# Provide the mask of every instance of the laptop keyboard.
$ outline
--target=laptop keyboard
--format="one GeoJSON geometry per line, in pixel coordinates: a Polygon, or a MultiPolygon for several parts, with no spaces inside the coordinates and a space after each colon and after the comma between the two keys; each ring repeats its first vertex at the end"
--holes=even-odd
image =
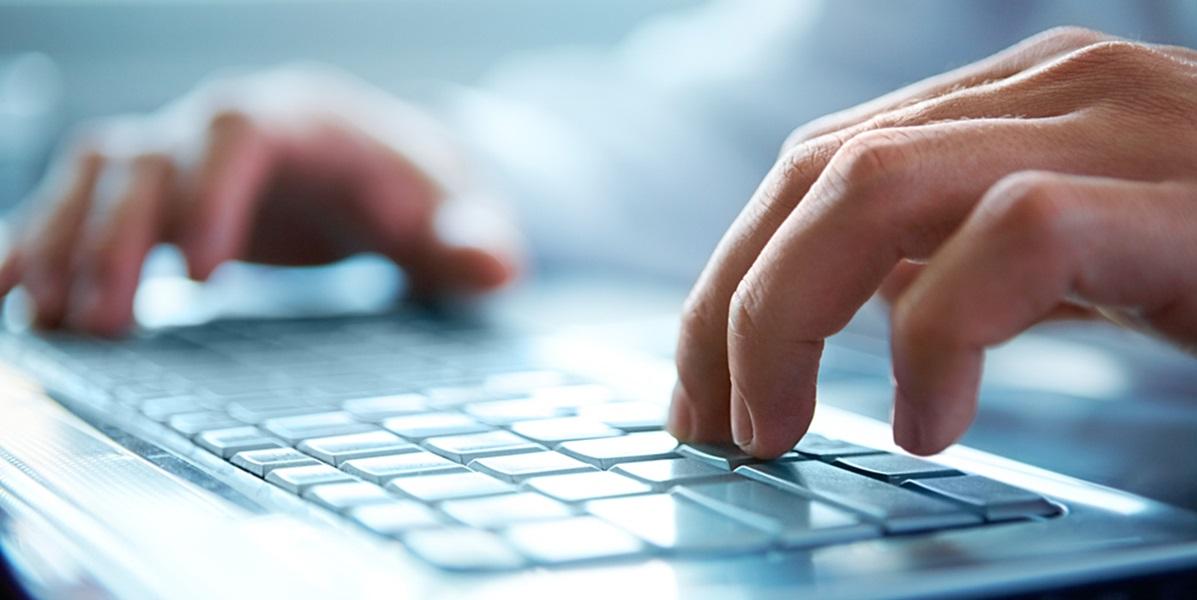
{"type": "Polygon", "coordinates": [[[315,320],[220,322],[115,343],[67,336],[23,340],[14,346],[27,362],[80,375],[116,399],[250,474],[337,514],[373,533],[398,542],[429,563],[448,570],[503,570],[604,560],[634,560],[651,555],[721,555],[809,547],[1057,515],[1059,507],[1037,494],[926,461],[810,434],[781,458],[764,464],[732,447],[680,445],[664,431],[665,405],[631,398],[577,375],[542,368],[531,349],[514,339],[473,327],[420,318],[362,317],[315,320]]]}

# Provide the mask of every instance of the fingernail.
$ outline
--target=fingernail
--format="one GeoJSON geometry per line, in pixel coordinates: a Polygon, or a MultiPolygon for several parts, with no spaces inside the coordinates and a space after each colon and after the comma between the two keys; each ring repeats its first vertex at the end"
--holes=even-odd
{"type": "Polygon", "coordinates": [[[901,388],[895,388],[892,426],[895,443],[906,450],[914,452],[921,448],[923,443],[923,436],[922,425],[918,419],[914,409],[904,395],[901,388]]]}
{"type": "Polygon", "coordinates": [[[743,397],[733,385],[730,409],[732,436],[736,445],[747,452],[754,438],[754,430],[750,415],[743,397]]]}
{"type": "Polygon", "coordinates": [[[692,412],[689,399],[680,383],[675,383],[666,427],[674,437],[684,441],[689,439],[693,431],[692,412]]]}

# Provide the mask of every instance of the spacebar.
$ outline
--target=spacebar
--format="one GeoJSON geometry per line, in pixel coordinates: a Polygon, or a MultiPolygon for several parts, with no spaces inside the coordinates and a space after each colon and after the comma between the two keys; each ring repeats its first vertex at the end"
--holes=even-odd
{"type": "Polygon", "coordinates": [[[742,466],[735,471],[739,474],[805,497],[821,500],[855,512],[880,524],[888,531],[897,533],[941,528],[979,523],[978,517],[951,504],[817,461],[798,461],[742,466]]]}

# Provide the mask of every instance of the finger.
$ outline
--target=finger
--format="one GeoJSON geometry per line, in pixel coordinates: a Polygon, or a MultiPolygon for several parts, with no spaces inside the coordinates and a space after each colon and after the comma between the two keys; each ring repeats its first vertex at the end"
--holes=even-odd
{"type": "Polygon", "coordinates": [[[959,225],[986,189],[1005,174],[1034,167],[1091,172],[1121,172],[1142,161],[1131,156],[1095,151],[1100,133],[1070,128],[1068,120],[987,119],[876,131],[853,138],[835,157],[804,200],[776,232],[737,287],[729,309],[727,352],[729,357],[733,438],[747,451],[760,457],[775,456],[790,448],[805,431],[813,411],[813,386],[823,339],[841,329],[901,259],[924,259],[959,225]],[[1081,151],[1061,153],[1065,138],[1081,151]]]}
{"type": "Polygon", "coordinates": [[[1194,216],[1194,186],[1137,182],[1038,172],[1016,174],[993,186],[965,224],[936,255],[924,273],[894,308],[893,354],[897,388],[894,417],[894,441],[915,454],[933,454],[958,439],[973,419],[984,348],[1007,340],[1044,317],[1064,301],[1077,299],[1094,304],[1133,309],[1144,321],[1174,339],[1192,344],[1197,338],[1197,282],[1190,267],[1197,258],[1197,220],[1194,216]]]}
{"type": "Polygon", "coordinates": [[[782,153],[809,140],[862,124],[880,115],[947,94],[1007,78],[1030,68],[1044,63],[1086,46],[1119,38],[1095,31],[1076,27],[1059,27],[1038,34],[987,58],[915,83],[860,105],[812,121],[795,130],[782,146],[782,153]]]}
{"type": "Polygon", "coordinates": [[[22,276],[23,260],[21,248],[13,248],[9,250],[0,266],[0,298],[8,294],[19,283],[22,276]]]}
{"type": "Polygon", "coordinates": [[[114,336],[126,330],[131,324],[133,303],[145,257],[162,236],[164,201],[171,190],[172,164],[167,156],[154,154],[141,156],[124,165],[110,167],[105,176],[117,178],[111,184],[98,186],[82,241],[78,247],[75,263],[75,277],[71,289],[67,321],[70,326],[97,335],[114,336]]]}
{"type": "Polygon", "coordinates": [[[268,135],[246,115],[236,112],[223,112],[211,120],[203,156],[190,181],[185,182],[181,200],[185,205],[172,211],[170,228],[187,260],[191,277],[200,280],[206,279],[220,264],[243,255],[250,236],[256,205],[268,180],[274,162],[268,135]]]}
{"type": "Polygon", "coordinates": [[[411,294],[424,297],[462,292],[476,292],[495,288],[511,280],[516,274],[522,261],[522,241],[508,211],[495,198],[446,190],[419,165],[373,139],[357,139],[343,135],[338,136],[347,147],[346,153],[356,156],[361,174],[357,194],[352,195],[349,208],[357,212],[358,225],[349,230],[366,232],[365,239],[358,242],[362,249],[382,252],[405,270],[411,294]]]}
{"type": "Polygon", "coordinates": [[[964,90],[872,119],[848,129],[812,140],[793,150],[777,163],[720,242],[687,300],[677,351],[678,375],[668,427],[673,434],[683,440],[724,441],[730,437],[727,424],[729,389],[726,331],[728,305],[737,286],[764,246],[844,145],[860,136],[889,127],[906,126],[957,119],[983,119],[1014,113],[1023,114],[1023,120],[1040,119],[1066,114],[1083,102],[1083,98],[1062,95],[1047,102],[1039,102],[1037,93],[1007,94],[1005,88],[1017,83],[991,85],[984,89],[964,90]]]}
{"type": "Polygon", "coordinates": [[[82,150],[53,170],[47,177],[46,192],[57,196],[45,217],[31,227],[31,231],[23,236],[21,280],[32,299],[35,310],[35,325],[44,328],[58,327],[64,317],[67,305],[74,249],[90,206],[92,193],[106,160],[99,154],[90,150],[82,150]]]}
{"type": "MultiPolygon", "coordinates": [[[[728,439],[727,425],[729,388],[727,360],[725,355],[727,308],[735,288],[770,238],[845,144],[869,133],[894,128],[965,119],[983,120],[1016,113],[1023,122],[1063,117],[1087,105],[1087,94],[1061,92],[1060,81],[1081,82],[1092,70],[1093,61],[1078,58],[1035,73],[1033,77],[1016,78],[958,91],[873,118],[849,128],[804,143],[779,160],[720,243],[687,300],[677,352],[678,377],[669,424],[670,431],[681,439],[717,441],[728,439]]],[[[1000,121],[1013,122],[1017,119],[1005,118],[1000,121]]]]}
{"type": "Polygon", "coordinates": [[[903,294],[924,269],[924,265],[903,259],[893,268],[880,285],[879,293],[888,303],[893,304],[903,294]]]}
{"type": "Polygon", "coordinates": [[[428,245],[396,257],[411,279],[415,294],[453,292],[479,292],[496,288],[512,280],[518,273],[523,260],[522,241],[508,214],[499,207],[481,200],[468,198],[452,200],[436,207],[428,245]]]}

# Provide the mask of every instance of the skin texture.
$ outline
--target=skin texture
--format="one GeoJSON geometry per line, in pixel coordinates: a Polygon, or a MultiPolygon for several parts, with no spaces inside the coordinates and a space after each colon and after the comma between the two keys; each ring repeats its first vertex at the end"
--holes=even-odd
{"type": "Polygon", "coordinates": [[[1197,337],[1197,161],[1197,51],[1132,43],[1090,31],[1070,28],[1049,31],[990,58],[801,127],[791,135],[776,164],[722,240],[687,301],[677,355],[679,373],[668,428],[683,441],[734,442],[752,455],[769,458],[789,450],[804,434],[813,415],[818,365],[825,338],[842,329],[865,301],[879,291],[892,300],[892,348],[895,380],[894,433],[896,443],[917,455],[939,452],[961,436],[975,415],[983,351],[1048,317],[1088,312],[1091,307],[1190,347],[1197,337]]]}
{"type": "Polygon", "coordinates": [[[404,268],[417,294],[468,293],[492,289],[514,278],[521,262],[520,241],[505,213],[482,190],[447,135],[423,114],[345,76],[308,68],[287,68],[252,76],[211,81],[153,115],[116,118],[86,127],[41,185],[17,231],[17,238],[0,269],[0,295],[22,283],[34,300],[37,324],[45,328],[69,327],[100,335],[118,335],[129,327],[141,266],[148,251],[159,242],[176,243],[185,255],[192,278],[207,279],[220,264],[233,259],[285,265],[322,264],[368,250],[386,255],[404,268]],[[465,241],[453,232],[467,226],[488,233],[465,241]]]}
{"type": "MultiPolygon", "coordinates": [[[[1197,342],[1197,154],[1197,51],[1132,43],[1091,31],[1067,28],[1046,32],[994,56],[805,125],[791,135],[772,170],[723,238],[687,301],[677,355],[679,377],[667,427],[681,441],[734,442],[753,455],[770,458],[792,448],[810,425],[823,340],[843,328],[865,301],[878,291],[893,303],[894,440],[914,454],[936,453],[960,437],[973,418],[984,350],[1049,317],[1101,314],[1191,347],[1197,342]]],[[[39,324],[113,335],[128,327],[141,261],[156,242],[179,244],[195,278],[204,279],[221,263],[234,258],[280,264],[313,264],[372,249],[396,260],[423,293],[486,290],[510,280],[519,265],[518,239],[440,131],[415,111],[364,86],[326,73],[287,71],[208,84],[154,116],[113,121],[87,132],[49,176],[0,272],[0,294],[22,283],[34,298],[39,324]],[[486,237],[446,235],[446,225],[464,213],[486,237]]]]}

